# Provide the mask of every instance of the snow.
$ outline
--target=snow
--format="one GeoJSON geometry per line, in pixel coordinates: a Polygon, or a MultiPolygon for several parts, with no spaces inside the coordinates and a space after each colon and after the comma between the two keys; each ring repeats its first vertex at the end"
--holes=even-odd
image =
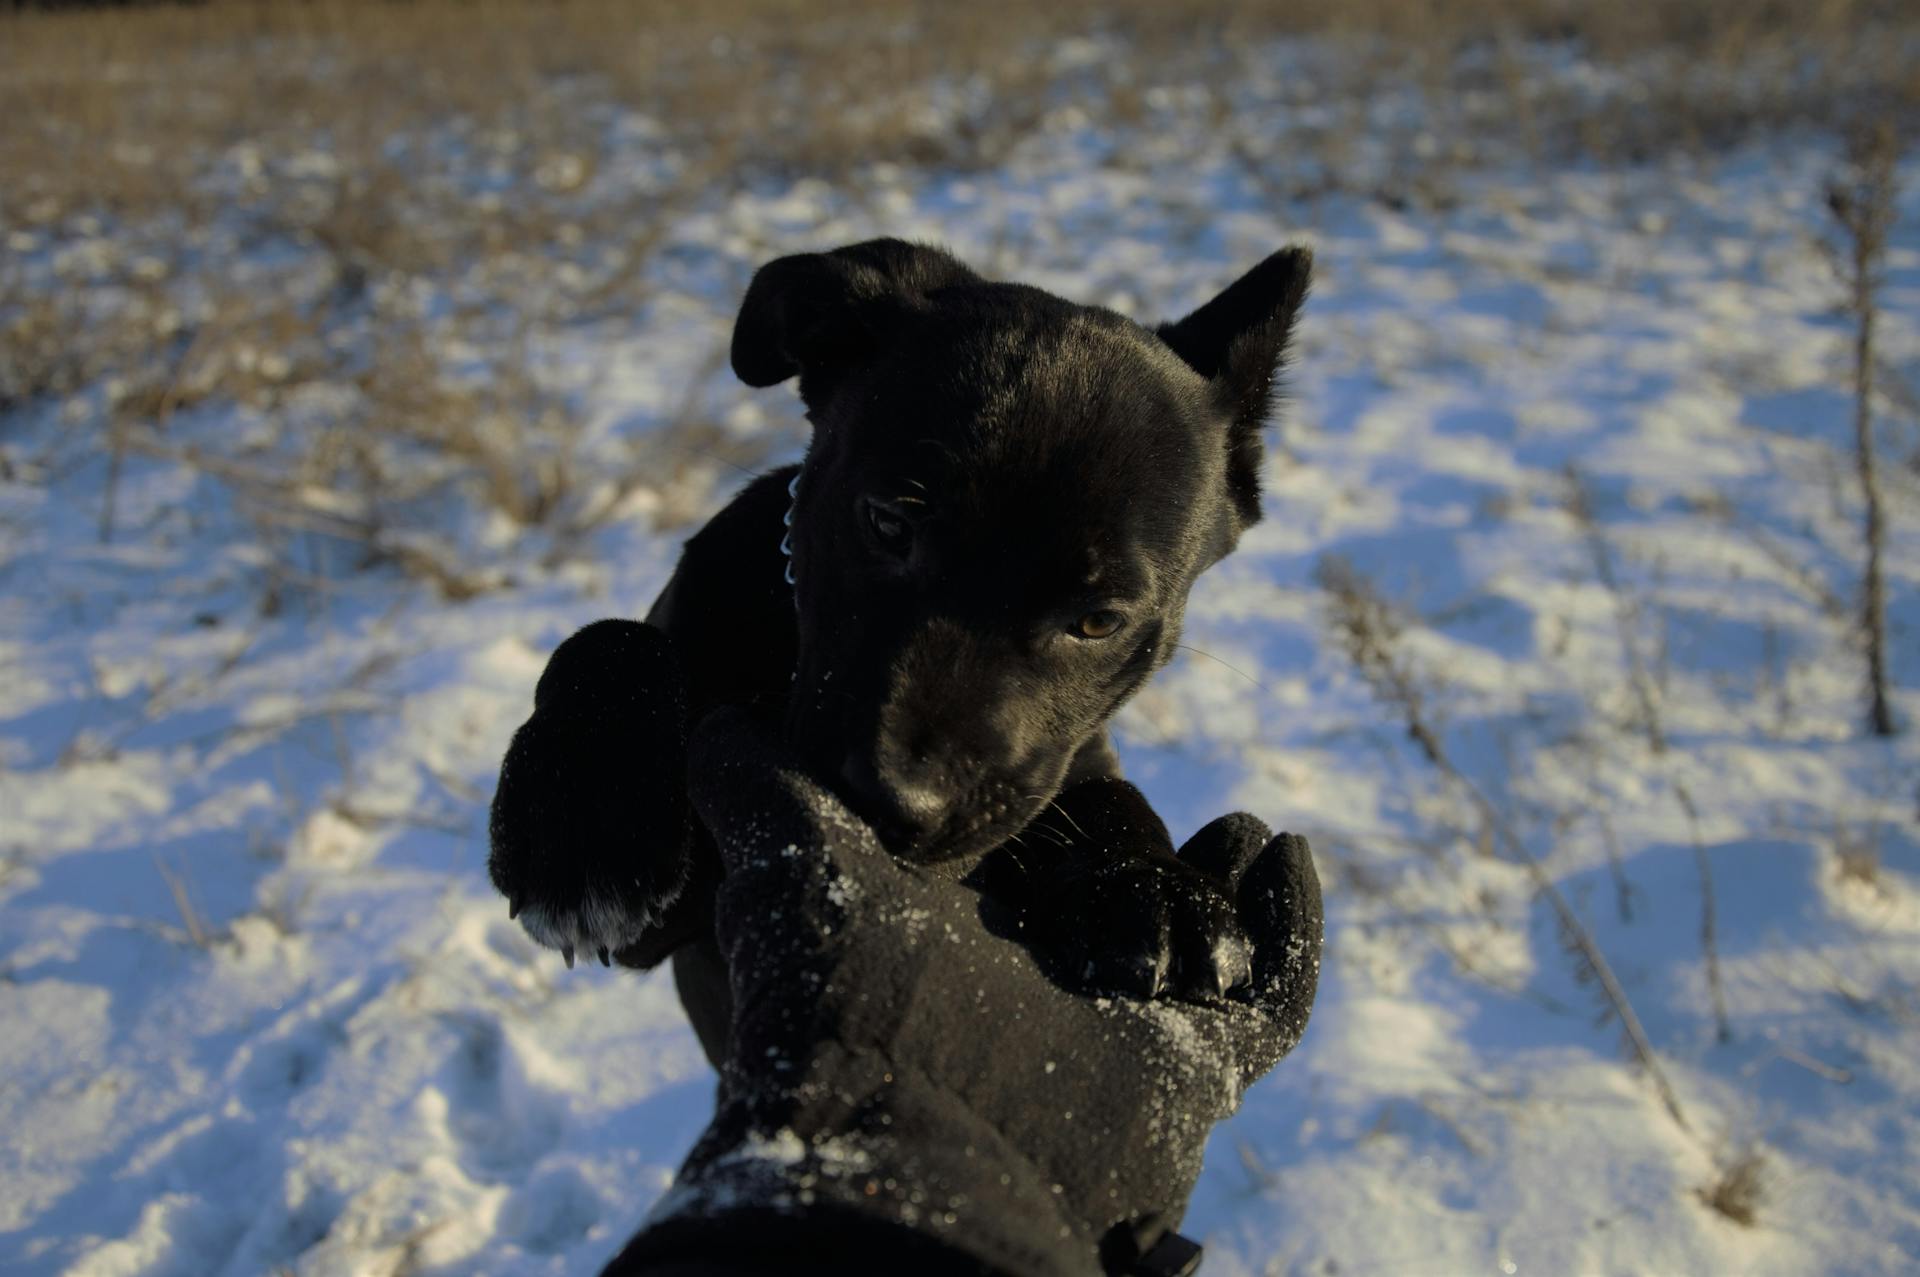
{"type": "MultiPolygon", "coordinates": [[[[859,199],[817,179],[761,185],[689,209],[668,229],[645,312],[569,332],[554,365],[579,372],[588,458],[607,458],[702,395],[731,432],[792,456],[801,433],[789,393],[730,389],[713,364],[746,274],[767,255],[886,233],[940,239],[985,268],[1157,319],[1177,314],[1283,243],[1311,242],[1318,270],[1271,468],[1267,520],[1194,593],[1183,655],[1121,718],[1122,755],[1178,837],[1234,806],[1313,839],[1330,908],[1320,999],[1304,1042],[1216,1133],[1185,1230],[1207,1244],[1210,1274],[1428,1272],[1901,1273],[1920,1250],[1920,736],[1866,737],[1860,655],[1809,581],[1851,600],[1859,556],[1844,326],[1819,238],[1830,143],[1797,134],[1630,170],[1500,164],[1461,171],[1446,209],[1399,211],[1345,194],[1282,203],[1161,88],[1173,126],[1145,155],[1124,154],[1084,111],[1057,111],[993,173],[876,169],[859,199]],[[1459,784],[1442,780],[1340,649],[1314,569],[1330,554],[1353,564],[1404,617],[1397,645],[1449,755],[1579,913],[1630,996],[1687,1120],[1675,1123],[1580,976],[1533,882],[1459,784]],[[1752,1228],[1709,1210],[1699,1194],[1748,1148],[1766,1159],[1752,1228]],[[1717,1038],[1702,942],[1699,853],[1712,867],[1729,1038],[1717,1038]],[[1580,484],[1620,589],[1597,578],[1592,538],[1568,512],[1580,484]],[[1655,748],[1633,686],[1636,661],[1654,690],[1664,746],[1655,748]]],[[[717,462],[632,491],[575,556],[469,512],[451,512],[442,542],[510,583],[457,603],[314,541],[307,585],[276,610],[259,606],[277,552],[225,488],[175,457],[128,455],[116,480],[83,430],[111,398],[102,386],[0,420],[0,1048],[0,1268],[24,1274],[592,1273],[641,1224],[708,1115],[713,1083],[665,976],[564,968],[511,923],[484,878],[486,797],[548,650],[587,620],[644,613],[686,533],[654,516],[714,509],[738,479],[717,462]],[[115,535],[99,535],[110,482],[115,535]]],[[[1891,458],[1888,575],[1899,717],[1920,723],[1920,482],[1891,458]]],[[[1890,367],[1920,367],[1920,165],[1909,162],[1880,335],[1890,367]]],[[[121,253],[110,225],[58,250],[20,235],[21,268],[50,290],[121,253]]],[[[230,441],[262,426],[246,409],[183,409],[172,437],[230,441]]],[[[638,174],[664,172],[645,119],[615,126],[638,174]]],[[[562,156],[533,180],[561,188],[594,178],[562,156]]],[[[281,162],[236,150],[238,181],[281,162]]],[[[286,377],[285,356],[261,350],[256,371],[286,377]]],[[[324,149],[284,163],[324,172],[324,149]]]]}

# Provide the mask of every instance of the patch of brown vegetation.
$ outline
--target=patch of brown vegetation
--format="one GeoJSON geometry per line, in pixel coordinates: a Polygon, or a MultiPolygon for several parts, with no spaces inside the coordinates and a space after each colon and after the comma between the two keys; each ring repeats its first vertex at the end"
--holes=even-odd
{"type": "MultiPolygon", "coordinates": [[[[1126,136],[1150,138],[1167,111],[1198,112],[1281,197],[1311,195],[1347,180],[1346,154],[1384,129],[1419,130],[1420,139],[1389,137],[1401,199],[1445,198],[1444,170],[1499,144],[1618,157],[1725,140],[1751,128],[1823,120],[1864,95],[1896,115],[1920,101],[1920,73],[1897,57],[1920,28],[1920,15],[1881,0],[1787,3],[1500,0],[1407,4],[1399,0],[1259,0],[1225,10],[1193,0],[931,3],[926,0],[716,0],[694,7],[657,0],[462,0],[213,1],[207,4],[20,13],[0,19],[0,413],[62,403],[116,460],[136,452],[187,458],[241,490],[258,518],[363,541],[373,561],[441,564],[425,547],[435,506],[454,499],[575,546],[648,476],[759,463],[761,451],[691,409],[632,449],[631,473],[581,463],[576,400],[556,386],[539,354],[565,328],[638,314],[659,242],[684,211],[763,177],[820,176],[851,192],[877,163],[964,169],[996,165],[1053,111],[1075,107],[1126,136]],[[1251,110],[1236,94],[1256,74],[1271,82],[1278,39],[1313,36],[1333,52],[1266,108],[1251,110]],[[1540,72],[1540,42],[1566,42],[1626,85],[1601,108],[1540,72]],[[189,452],[169,432],[184,412],[226,404],[266,426],[216,452],[189,452]],[[1380,87],[1422,86],[1430,114],[1383,126],[1366,111],[1380,87]],[[1331,104],[1326,123],[1280,135],[1272,111],[1331,104]],[[14,258],[52,257],[56,279],[25,280],[14,258]],[[647,128],[648,174],[633,174],[633,124],[647,128]]],[[[423,573],[454,595],[484,576],[443,564],[423,573]]],[[[663,524],[697,516],[684,495],[655,505],[663,524]]],[[[101,517],[102,536],[115,532],[111,491],[101,517]]]]}
{"type": "Polygon", "coordinates": [[[1743,1227],[1753,1228],[1757,1220],[1759,1208],[1764,1199],[1766,1160],[1763,1153],[1756,1148],[1749,1148],[1726,1161],[1713,1183],[1696,1189],[1696,1194],[1705,1205],[1728,1220],[1743,1227]]]}

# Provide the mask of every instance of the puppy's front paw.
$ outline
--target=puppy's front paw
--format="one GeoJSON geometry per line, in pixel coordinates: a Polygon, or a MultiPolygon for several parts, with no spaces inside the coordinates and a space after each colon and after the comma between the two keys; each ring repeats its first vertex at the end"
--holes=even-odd
{"type": "Polygon", "coordinates": [[[682,677],[664,634],[634,621],[602,621],[580,631],[554,652],[536,690],[534,715],[516,732],[505,758],[491,813],[489,875],[530,937],[573,962],[576,951],[633,966],[653,966],[671,950],[659,948],[663,926],[690,879],[691,815],[685,792],[685,698],[682,677]]]}
{"type": "Polygon", "coordinates": [[[539,710],[517,733],[504,761],[492,811],[490,873],[513,915],[536,942],[561,952],[570,967],[577,951],[611,964],[611,954],[640,944],[660,923],[684,889],[688,875],[686,801],[681,783],[662,784],[636,774],[657,764],[666,775],[684,775],[684,765],[660,757],[659,741],[639,740],[627,725],[549,717],[539,710]]]}
{"type": "Polygon", "coordinates": [[[1045,946],[1062,982],[1089,991],[1146,998],[1163,997],[1196,1001],[1219,1000],[1246,988],[1250,981],[1252,948],[1232,903],[1207,877],[1167,855],[1113,861],[1067,883],[1046,905],[1048,937],[1045,946]]]}

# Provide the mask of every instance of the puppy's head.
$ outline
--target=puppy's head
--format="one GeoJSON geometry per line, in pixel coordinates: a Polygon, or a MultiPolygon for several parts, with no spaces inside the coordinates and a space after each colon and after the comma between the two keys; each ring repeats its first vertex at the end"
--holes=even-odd
{"type": "Polygon", "coordinates": [[[733,334],[732,365],[747,384],[766,387],[796,375],[815,431],[797,490],[791,535],[800,636],[788,734],[902,856],[929,862],[980,852],[1017,833],[1058,794],[1073,757],[1173,651],[1192,581],[1260,517],[1261,434],[1311,266],[1305,249],[1278,252],[1185,319],[1150,330],[1109,311],[1072,304],[1035,288],[985,281],[947,253],[893,239],[774,261],[755,274],[733,334]]]}

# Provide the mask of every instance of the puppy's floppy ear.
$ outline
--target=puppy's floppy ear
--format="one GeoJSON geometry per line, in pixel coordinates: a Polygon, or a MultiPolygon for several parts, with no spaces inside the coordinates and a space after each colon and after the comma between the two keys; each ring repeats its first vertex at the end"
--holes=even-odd
{"type": "Polygon", "coordinates": [[[1161,326],[1155,331],[1182,360],[1213,383],[1215,394],[1230,416],[1228,481],[1242,528],[1260,519],[1259,475],[1263,452],[1261,433],[1273,404],[1276,380],[1285,362],[1296,315],[1308,292],[1311,273],[1311,251],[1296,245],[1274,253],[1204,305],[1181,320],[1161,326]]]}
{"type": "Polygon", "coordinates": [[[808,390],[806,375],[860,356],[886,336],[888,316],[924,303],[927,293],[954,285],[979,282],[979,276],[941,249],[893,239],[878,239],[823,253],[783,257],[761,267],[754,275],[737,318],[731,345],[731,364],[737,375],[750,386],[765,387],[802,374],[802,394],[808,390]]]}

